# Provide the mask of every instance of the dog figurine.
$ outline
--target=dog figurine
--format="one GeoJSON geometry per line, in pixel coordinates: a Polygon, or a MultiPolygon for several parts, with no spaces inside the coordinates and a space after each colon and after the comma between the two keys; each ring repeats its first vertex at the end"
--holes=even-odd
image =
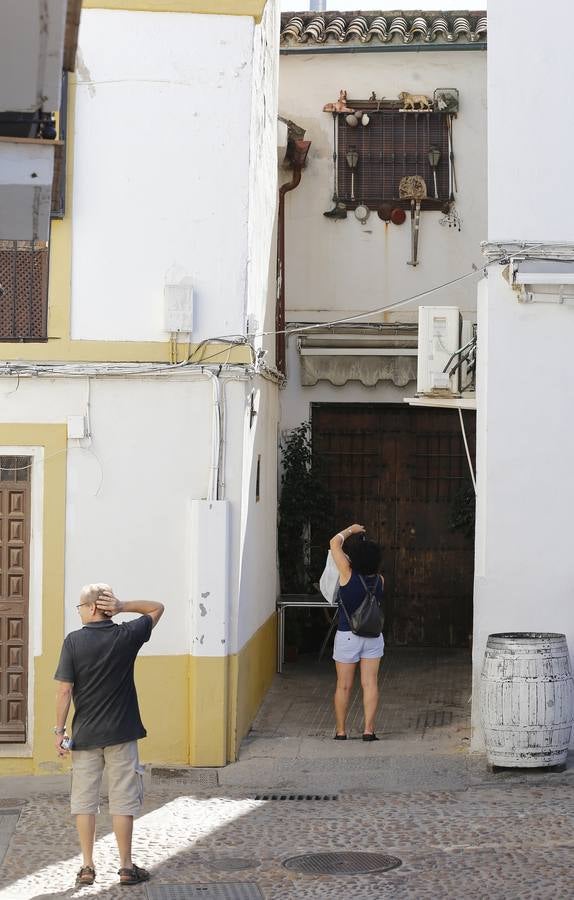
{"type": "Polygon", "coordinates": [[[327,112],[344,113],[352,113],[355,111],[347,106],[347,90],[340,90],[339,101],[328,103],[323,107],[323,111],[327,112]]]}

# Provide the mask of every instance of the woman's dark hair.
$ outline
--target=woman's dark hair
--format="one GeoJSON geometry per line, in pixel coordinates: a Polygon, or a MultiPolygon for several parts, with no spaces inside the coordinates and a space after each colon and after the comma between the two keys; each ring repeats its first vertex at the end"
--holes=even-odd
{"type": "Polygon", "coordinates": [[[348,556],[350,560],[353,572],[365,575],[375,574],[379,571],[382,555],[382,547],[374,541],[367,539],[349,541],[344,547],[344,551],[348,556]]]}

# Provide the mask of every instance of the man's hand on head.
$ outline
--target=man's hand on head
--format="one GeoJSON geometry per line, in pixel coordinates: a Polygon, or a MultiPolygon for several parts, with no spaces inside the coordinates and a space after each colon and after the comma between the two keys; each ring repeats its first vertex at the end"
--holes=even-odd
{"type": "Polygon", "coordinates": [[[120,612],[121,612],[121,603],[111,590],[102,590],[99,595],[96,605],[98,610],[104,613],[108,617],[112,617],[120,612]]]}

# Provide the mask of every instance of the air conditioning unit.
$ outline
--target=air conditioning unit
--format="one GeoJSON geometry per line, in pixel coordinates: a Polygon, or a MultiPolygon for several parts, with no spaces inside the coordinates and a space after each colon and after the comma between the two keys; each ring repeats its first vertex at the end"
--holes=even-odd
{"type": "Polygon", "coordinates": [[[451,376],[445,370],[453,356],[462,347],[462,318],[458,307],[440,307],[420,306],[419,310],[418,337],[417,393],[421,395],[450,397],[460,395],[460,368],[451,376]]]}

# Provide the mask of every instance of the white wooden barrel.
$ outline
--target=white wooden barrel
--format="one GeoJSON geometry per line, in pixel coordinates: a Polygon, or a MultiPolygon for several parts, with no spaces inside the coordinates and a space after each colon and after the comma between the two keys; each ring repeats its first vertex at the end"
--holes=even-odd
{"type": "Polygon", "coordinates": [[[574,685],[566,637],[562,634],[532,632],[491,634],[488,639],[481,676],[480,706],[488,761],[493,765],[509,767],[531,767],[560,765],[566,761],[574,720],[574,685]]]}

